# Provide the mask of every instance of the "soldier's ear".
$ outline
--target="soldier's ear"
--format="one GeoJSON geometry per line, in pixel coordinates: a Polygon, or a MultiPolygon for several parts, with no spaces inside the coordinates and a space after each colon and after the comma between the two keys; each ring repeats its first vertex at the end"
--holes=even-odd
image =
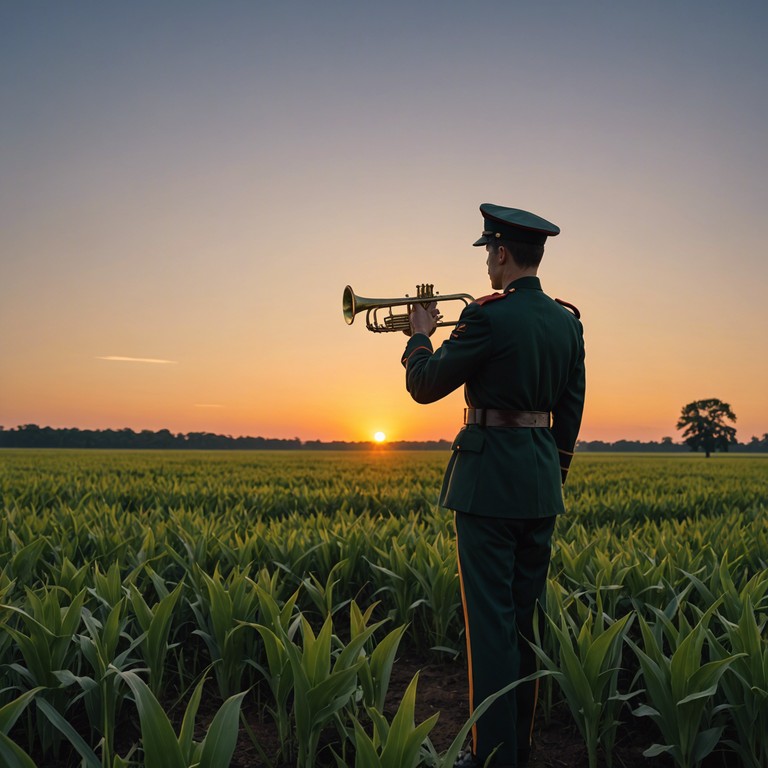
{"type": "Polygon", "coordinates": [[[497,259],[499,264],[503,264],[507,262],[510,257],[510,253],[509,252],[504,245],[499,245],[496,252],[497,259]]]}

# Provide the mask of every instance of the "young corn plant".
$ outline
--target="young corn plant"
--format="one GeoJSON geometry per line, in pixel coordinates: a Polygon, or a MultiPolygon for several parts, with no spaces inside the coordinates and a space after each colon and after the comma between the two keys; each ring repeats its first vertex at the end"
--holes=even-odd
{"type": "Polygon", "coordinates": [[[332,615],[349,603],[351,598],[335,603],[333,599],[334,587],[339,583],[339,579],[335,577],[337,572],[345,568],[347,561],[342,559],[332,567],[324,585],[313,573],[302,579],[303,591],[310,599],[323,620],[332,615]]]}
{"type": "Polygon", "coordinates": [[[121,704],[125,697],[124,689],[115,673],[133,664],[132,654],[139,639],[133,640],[123,650],[119,649],[121,639],[129,639],[124,631],[128,618],[123,614],[128,600],[124,597],[114,605],[102,623],[85,607],[82,616],[86,631],[77,636],[83,659],[90,665],[93,676],[77,676],[68,669],[55,673],[63,685],[77,684],[81,689],[91,727],[100,735],[101,768],[110,768],[114,759],[114,741],[121,704]]]}
{"type": "Polygon", "coordinates": [[[149,671],[149,686],[154,696],[161,698],[163,691],[163,679],[168,651],[174,646],[168,642],[175,607],[183,588],[182,580],[172,592],[167,592],[151,609],[134,583],[130,585],[130,600],[134,614],[143,634],[139,641],[138,646],[144,661],[149,671]]]}
{"type": "Polygon", "coordinates": [[[753,606],[758,606],[764,601],[768,590],[768,570],[763,569],[753,575],[740,589],[733,577],[738,561],[730,565],[726,551],[719,563],[710,548],[709,552],[715,561],[708,567],[696,573],[683,572],[695,588],[704,606],[710,606],[719,597],[721,601],[721,608],[717,613],[731,622],[738,622],[742,613],[745,597],[749,596],[753,606]],[[707,582],[698,577],[701,572],[711,574],[707,582]]]}
{"type": "Polygon", "coordinates": [[[248,659],[256,655],[255,645],[249,644],[246,626],[256,617],[258,598],[252,582],[244,572],[233,570],[225,580],[221,577],[217,565],[211,575],[197,569],[198,580],[202,585],[195,602],[190,603],[199,627],[192,632],[203,639],[209,651],[221,695],[225,697],[240,689],[242,676],[248,659]]]}
{"type": "MultiPolygon", "coordinates": [[[[396,655],[407,625],[402,625],[389,632],[366,656],[366,663],[360,667],[358,677],[362,690],[365,707],[374,708],[379,712],[383,711],[386,696],[396,655]]],[[[362,635],[370,638],[369,625],[370,617],[377,604],[372,604],[363,614],[353,600],[350,611],[350,638],[354,639],[362,635]]],[[[384,622],[378,622],[371,628],[375,631],[384,622]]],[[[361,651],[361,656],[366,654],[365,645],[361,651]]]]}
{"type": "Polygon", "coordinates": [[[117,562],[112,562],[105,574],[101,572],[98,562],[94,564],[92,579],[93,586],[88,590],[101,604],[105,610],[109,611],[122,600],[127,592],[126,583],[131,579],[123,579],[120,568],[117,562]]]}
{"type": "Polygon", "coordinates": [[[15,582],[7,578],[4,571],[0,571],[0,663],[5,663],[12,658],[13,652],[13,638],[6,630],[7,621],[14,615],[7,608],[12,602],[12,592],[15,585],[15,582]]]}
{"type": "Polygon", "coordinates": [[[264,566],[259,571],[255,579],[250,579],[254,586],[258,585],[259,589],[271,597],[275,603],[284,603],[292,597],[286,594],[292,586],[283,577],[280,569],[276,569],[271,572],[264,566]]]}
{"type": "Polygon", "coordinates": [[[393,540],[387,550],[375,548],[376,561],[366,558],[373,572],[375,589],[374,596],[382,595],[382,602],[388,609],[388,615],[395,625],[408,624],[414,610],[424,603],[424,597],[420,595],[419,583],[414,580],[410,565],[410,555],[401,544],[393,540]],[[380,563],[387,562],[386,566],[380,563]]]}
{"type": "MultiPolygon", "coordinates": [[[[418,677],[418,672],[411,681],[390,725],[377,707],[366,708],[373,725],[373,734],[369,736],[357,718],[353,719],[354,727],[355,762],[353,768],[415,768],[419,764],[423,745],[439,716],[438,712],[417,726],[414,719],[416,692],[418,677]]],[[[335,754],[338,768],[347,768],[347,762],[335,754]]]]}
{"type": "Polygon", "coordinates": [[[352,699],[357,689],[358,670],[365,664],[365,659],[361,657],[361,650],[378,625],[369,626],[354,638],[334,656],[333,651],[332,617],[328,616],[316,637],[306,619],[301,618],[303,648],[291,641],[280,626],[276,633],[264,626],[256,627],[267,644],[273,643],[280,653],[287,654],[292,674],[294,691],[293,711],[297,749],[297,768],[315,768],[320,733],[352,699]]]}
{"type": "Polygon", "coordinates": [[[456,656],[459,651],[448,646],[450,639],[458,634],[450,630],[459,618],[460,599],[458,575],[454,547],[446,545],[446,537],[440,532],[433,541],[429,542],[422,538],[417,541],[411,562],[406,563],[411,576],[421,588],[422,597],[420,601],[428,615],[424,622],[426,635],[432,650],[443,651],[456,656]]]}
{"type": "MultiPolygon", "coordinates": [[[[539,703],[545,723],[549,724],[555,703],[556,684],[552,675],[548,675],[542,679],[539,688],[539,703]]],[[[569,593],[555,578],[547,578],[545,606],[563,606],[566,600],[574,602],[574,592],[569,593]]],[[[558,650],[555,634],[545,631],[542,636],[537,637],[537,643],[541,650],[552,659],[557,658],[558,650]]],[[[540,624],[536,629],[540,632],[540,624]]]]}
{"type": "Polygon", "coordinates": [[[9,611],[19,616],[26,628],[26,634],[21,628],[15,629],[5,623],[3,627],[13,638],[22,654],[27,666],[12,665],[13,669],[28,683],[49,688],[59,687],[54,672],[67,667],[75,652],[72,639],[80,624],[86,590],[82,590],[72,600],[69,606],[64,607],[60,605],[58,587],[43,591],[41,597],[30,589],[26,591],[27,611],[12,605],[0,605],[0,609],[9,611]]]}
{"type": "Polygon", "coordinates": [[[43,565],[42,555],[45,550],[50,548],[50,544],[46,536],[34,537],[26,543],[12,529],[7,531],[7,538],[11,546],[3,572],[8,579],[17,581],[21,585],[32,584],[36,579],[37,569],[43,565]]]}
{"type": "Polygon", "coordinates": [[[672,584],[672,580],[675,567],[673,558],[669,555],[659,558],[655,552],[651,555],[644,552],[638,552],[638,557],[640,561],[635,568],[628,570],[625,574],[625,586],[629,597],[637,613],[642,616],[653,607],[667,606],[681,592],[672,584]]]}
{"type": "MultiPolygon", "coordinates": [[[[24,629],[3,624],[2,628],[12,637],[24,661],[24,665],[14,662],[8,667],[17,677],[21,686],[28,688],[41,687],[46,689],[37,701],[38,710],[44,697],[56,711],[63,713],[67,706],[67,694],[62,688],[57,673],[72,666],[78,649],[72,640],[81,622],[86,589],[77,594],[68,606],[62,606],[59,599],[60,590],[54,587],[38,595],[30,589],[26,589],[27,611],[12,605],[0,606],[18,616],[24,629]]],[[[37,738],[42,749],[58,755],[61,739],[60,731],[50,727],[44,719],[36,718],[37,738]]],[[[35,736],[30,716],[28,731],[30,749],[35,736]]]]}
{"type": "MultiPolygon", "coordinates": [[[[262,637],[266,659],[266,665],[259,664],[253,660],[249,661],[262,675],[267,682],[273,698],[274,706],[267,706],[267,710],[272,716],[277,728],[280,747],[279,756],[290,758],[292,748],[291,713],[289,709],[289,698],[293,690],[293,671],[286,645],[290,643],[297,629],[300,618],[294,620],[294,610],[299,593],[298,589],[280,608],[272,593],[264,587],[265,581],[261,577],[258,584],[254,582],[259,603],[259,613],[263,624],[250,624],[262,637]]],[[[266,580],[267,588],[270,580],[266,580]]]]}
{"type": "MultiPolygon", "coordinates": [[[[628,640],[639,660],[645,692],[649,702],[633,710],[638,717],[650,717],[659,729],[665,743],[653,745],[642,754],[650,758],[667,752],[679,768],[697,768],[716,746],[725,727],[711,724],[716,713],[712,704],[720,679],[726,671],[742,654],[730,655],[702,664],[702,651],[707,635],[707,623],[718,606],[716,601],[693,628],[683,627],[675,638],[668,624],[665,635],[672,638],[670,657],[665,654],[663,644],[641,615],[639,621],[643,642],[643,648],[628,640]]],[[[688,623],[681,617],[681,626],[688,623]]]]}
{"type": "Polygon", "coordinates": [[[565,580],[578,587],[582,587],[586,583],[585,576],[597,544],[595,540],[582,547],[581,542],[562,537],[558,541],[552,560],[560,565],[559,570],[565,580]]]}
{"type": "MultiPolygon", "coordinates": [[[[571,712],[587,747],[590,768],[596,768],[599,746],[604,750],[607,766],[611,767],[619,713],[627,697],[618,693],[618,675],[621,663],[623,642],[634,615],[629,613],[620,619],[610,622],[603,611],[601,593],[597,592],[596,613],[589,611],[585,620],[577,624],[559,600],[550,608],[547,617],[550,629],[556,639],[557,657],[548,655],[537,641],[532,648],[546,669],[550,671],[562,690],[571,712]],[[556,612],[558,621],[549,614],[556,612]]],[[[538,635],[538,626],[533,629],[538,635]]]]}
{"type": "Polygon", "coordinates": [[[0,708],[0,765],[17,768],[36,768],[35,764],[31,757],[14,742],[8,735],[19,717],[27,706],[42,688],[38,687],[24,693],[0,708]]]}
{"type": "Polygon", "coordinates": [[[302,619],[302,631],[303,649],[290,642],[286,647],[292,668],[294,683],[294,714],[297,744],[297,768],[315,768],[320,735],[324,727],[333,721],[338,713],[350,703],[356,693],[358,671],[366,662],[359,655],[365,643],[375,630],[376,625],[367,628],[356,637],[332,660],[332,619],[328,617],[316,638],[307,620],[302,619]]]}
{"type": "Polygon", "coordinates": [[[180,551],[170,545],[167,549],[167,553],[183,571],[194,575],[198,569],[204,571],[213,570],[212,559],[210,551],[211,546],[218,539],[196,528],[195,513],[185,514],[186,510],[180,509],[172,512],[170,530],[180,545],[180,551]]]}
{"type": "MultiPolygon", "coordinates": [[[[726,744],[738,755],[744,768],[763,768],[768,765],[768,641],[765,634],[767,618],[758,619],[750,598],[746,595],[738,623],[732,623],[720,616],[725,629],[724,639],[733,652],[743,655],[735,659],[727,673],[721,678],[721,689],[729,706],[736,738],[727,740],[726,744]]],[[[710,632],[709,637],[714,659],[727,659],[730,655],[726,646],[710,632]]]]}
{"type": "Polygon", "coordinates": [[[268,548],[267,558],[279,568],[294,576],[308,570],[307,563],[311,558],[315,550],[323,546],[322,542],[312,543],[308,540],[305,517],[291,516],[285,520],[286,525],[276,525],[269,530],[271,534],[264,545],[268,548]]]}
{"type": "Polygon", "coordinates": [[[50,571],[48,583],[54,584],[70,596],[77,594],[87,587],[91,573],[90,563],[85,563],[78,567],[66,556],[60,562],[54,561],[48,564],[50,571]]]}
{"type": "MultiPolygon", "coordinates": [[[[80,756],[82,768],[102,768],[105,757],[103,753],[101,762],[91,747],[74,728],[66,717],[59,712],[47,701],[39,696],[35,702],[38,711],[55,729],[67,739],[80,756]]],[[[111,764],[112,768],[122,768],[123,763],[119,756],[114,755],[111,764]]]]}
{"type": "Polygon", "coordinates": [[[202,695],[205,676],[198,683],[188,704],[178,736],[174,731],[169,719],[159,703],[143,680],[134,671],[116,671],[132,691],[139,715],[140,722],[144,768],[229,768],[237,741],[240,707],[246,692],[238,693],[225,700],[210,724],[204,738],[198,742],[193,740],[195,721],[202,695]]]}

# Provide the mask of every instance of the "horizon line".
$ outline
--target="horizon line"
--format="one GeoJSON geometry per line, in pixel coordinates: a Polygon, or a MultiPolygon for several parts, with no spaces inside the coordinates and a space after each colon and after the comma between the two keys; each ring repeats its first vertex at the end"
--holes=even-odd
{"type": "MultiPolygon", "coordinates": [[[[131,427],[109,427],[97,428],[41,426],[33,423],[27,423],[8,428],[0,424],[0,433],[19,432],[31,426],[38,430],[89,432],[123,432],[128,431],[138,436],[145,432],[156,434],[167,432],[175,438],[191,435],[203,435],[231,440],[259,440],[295,443],[318,443],[322,444],[335,443],[354,444],[371,443],[375,445],[396,445],[402,443],[451,443],[454,438],[432,438],[389,440],[380,443],[372,439],[355,439],[332,438],[328,439],[291,437],[269,437],[261,435],[234,435],[204,430],[181,432],[174,432],[168,428],[154,429],[135,429],[131,427]]],[[[577,439],[577,444],[601,443],[607,445],[615,445],[619,443],[634,443],[643,445],[670,445],[680,447],[686,447],[685,441],[675,442],[670,438],[668,443],[664,443],[668,435],[658,440],[651,439],[647,440],[635,438],[620,438],[616,440],[594,439],[577,439]]],[[[736,445],[749,445],[750,441],[761,438],[754,434],[750,440],[742,443],[736,440],[736,445]]],[[[766,437],[767,432],[761,437],[766,437]]]]}

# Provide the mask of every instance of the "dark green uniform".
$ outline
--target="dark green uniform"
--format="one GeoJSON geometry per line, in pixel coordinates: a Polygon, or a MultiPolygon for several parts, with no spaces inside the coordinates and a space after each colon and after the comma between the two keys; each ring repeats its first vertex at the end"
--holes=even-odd
{"type": "MultiPolygon", "coordinates": [[[[460,575],[465,615],[471,706],[476,707],[486,696],[535,669],[534,655],[518,633],[531,638],[533,611],[546,583],[551,537],[556,515],[564,511],[562,490],[581,422],[585,388],[584,347],[581,323],[574,314],[544,293],[536,276],[518,278],[501,293],[480,299],[466,307],[450,337],[435,353],[428,337],[417,333],[409,339],[403,357],[408,391],[417,402],[430,404],[464,384],[465,400],[470,408],[552,413],[551,428],[464,426],[455,437],[440,496],[440,504],[455,511],[460,575]]],[[[517,752],[529,748],[536,687],[520,687],[498,701],[479,721],[473,736],[473,753],[482,761],[499,745],[497,764],[517,765],[517,752]]]]}

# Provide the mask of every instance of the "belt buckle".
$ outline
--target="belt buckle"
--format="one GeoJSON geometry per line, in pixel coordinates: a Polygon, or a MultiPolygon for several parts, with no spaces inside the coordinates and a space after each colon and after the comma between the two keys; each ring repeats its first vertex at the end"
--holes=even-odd
{"type": "Polygon", "coordinates": [[[481,408],[468,407],[464,409],[465,413],[464,421],[465,425],[477,425],[485,427],[486,425],[486,409],[481,408]]]}

